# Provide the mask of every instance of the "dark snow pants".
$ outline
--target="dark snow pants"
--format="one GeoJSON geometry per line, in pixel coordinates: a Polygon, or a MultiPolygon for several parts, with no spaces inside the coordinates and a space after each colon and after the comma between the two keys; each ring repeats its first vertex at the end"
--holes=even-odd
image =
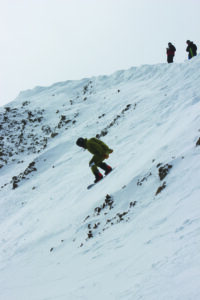
{"type": "Polygon", "coordinates": [[[171,55],[168,55],[167,58],[167,62],[169,63],[173,63],[173,57],[175,56],[171,55]]]}

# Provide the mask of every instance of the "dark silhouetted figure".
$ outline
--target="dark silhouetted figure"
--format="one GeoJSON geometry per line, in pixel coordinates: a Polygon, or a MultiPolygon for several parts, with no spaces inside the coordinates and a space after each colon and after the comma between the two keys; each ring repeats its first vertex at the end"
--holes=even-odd
{"type": "Polygon", "coordinates": [[[188,59],[190,59],[195,56],[197,55],[197,47],[192,41],[188,40],[186,42],[187,46],[188,45],[186,49],[186,52],[188,52],[188,59]]]}
{"type": "Polygon", "coordinates": [[[175,54],[176,49],[174,45],[173,44],[169,42],[168,44],[168,48],[166,48],[167,58],[167,62],[169,63],[173,63],[173,59],[175,54]]]}

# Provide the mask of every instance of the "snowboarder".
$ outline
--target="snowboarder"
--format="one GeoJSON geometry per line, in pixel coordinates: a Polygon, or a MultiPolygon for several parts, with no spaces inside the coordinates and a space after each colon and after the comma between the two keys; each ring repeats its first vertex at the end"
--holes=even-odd
{"type": "Polygon", "coordinates": [[[176,49],[174,45],[170,42],[168,44],[168,48],[166,48],[167,58],[167,62],[169,63],[173,63],[173,59],[175,54],[176,49]]]}
{"type": "Polygon", "coordinates": [[[109,154],[113,152],[113,150],[111,149],[104,143],[100,140],[96,138],[93,138],[89,139],[81,137],[77,139],[76,143],[78,146],[88,150],[89,152],[93,154],[93,156],[89,163],[89,167],[90,167],[93,174],[95,175],[95,179],[94,183],[96,183],[102,179],[103,175],[99,172],[98,167],[99,167],[105,171],[105,175],[109,174],[112,170],[112,168],[104,162],[103,163],[104,160],[109,158],[109,154]]]}
{"type": "Polygon", "coordinates": [[[195,45],[192,41],[188,40],[186,42],[187,46],[188,45],[186,49],[186,52],[188,52],[188,59],[191,59],[192,57],[197,55],[197,48],[196,43],[195,45]]]}

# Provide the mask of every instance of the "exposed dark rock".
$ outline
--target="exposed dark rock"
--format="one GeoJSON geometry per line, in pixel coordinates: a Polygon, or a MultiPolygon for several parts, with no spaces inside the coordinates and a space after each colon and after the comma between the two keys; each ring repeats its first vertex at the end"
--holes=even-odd
{"type": "Polygon", "coordinates": [[[35,167],[35,162],[31,162],[28,167],[24,170],[25,171],[21,173],[17,176],[13,176],[12,179],[11,184],[12,182],[12,188],[15,189],[18,187],[18,182],[19,184],[22,180],[27,179],[28,179],[27,176],[28,175],[33,172],[38,170],[35,167]]]}
{"type": "Polygon", "coordinates": [[[48,125],[43,125],[41,129],[42,129],[42,131],[46,134],[50,134],[52,131],[50,126],[48,125]]]}
{"type": "Polygon", "coordinates": [[[93,236],[93,234],[91,230],[88,232],[88,239],[92,238],[93,236]]]}
{"type": "Polygon", "coordinates": [[[88,215],[84,220],[84,222],[91,217],[89,216],[91,215],[88,215]]]}
{"type": "Polygon", "coordinates": [[[200,138],[199,138],[196,143],[196,146],[200,146],[200,138]]]}
{"type": "MultiPolygon", "coordinates": [[[[130,219],[128,215],[129,215],[130,209],[134,207],[135,206],[137,202],[135,201],[129,203],[129,209],[126,211],[115,213],[112,217],[112,213],[110,210],[114,209],[113,203],[114,205],[114,201],[113,197],[108,194],[107,194],[104,201],[102,205],[95,208],[94,211],[93,217],[96,217],[101,215],[102,213],[102,218],[103,222],[102,223],[98,222],[96,222],[92,224],[92,222],[89,215],[85,218],[84,222],[90,219],[90,221],[87,225],[88,230],[87,235],[86,241],[91,238],[94,237],[93,231],[91,230],[96,230],[96,234],[100,235],[105,231],[109,229],[110,227],[123,221],[128,222],[130,219]],[[105,215],[109,215],[110,217],[105,220],[105,215]]],[[[81,245],[83,246],[83,242],[81,245]]]]}
{"type": "Polygon", "coordinates": [[[162,186],[160,186],[157,190],[155,195],[159,195],[157,194],[161,193],[162,190],[166,188],[166,182],[163,182],[162,186]]]}
{"type": "Polygon", "coordinates": [[[59,134],[55,132],[52,132],[51,137],[52,138],[53,138],[59,134]]]}
{"type": "Polygon", "coordinates": [[[128,211],[122,213],[118,213],[117,215],[119,218],[119,222],[125,219],[123,217],[128,214],[128,211]]]}
{"type": "Polygon", "coordinates": [[[99,119],[105,116],[105,114],[103,114],[97,118],[99,118],[99,119]]]}
{"type": "Polygon", "coordinates": [[[99,215],[101,211],[101,207],[97,207],[96,206],[95,211],[97,214],[98,215],[99,215]]]}
{"type": "Polygon", "coordinates": [[[100,224],[100,222],[96,223],[95,223],[93,227],[93,229],[97,229],[100,224]]]}
{"type": "Polygon", "coordinates": [[[22,104],[22,106],[26,106],[30,104],[30,102],[28,101],[24,101],[22,104]]]}
{"type": "Polygon", "coordinates": [[[137,202],[135,200],[134,202],[130,202],[129,207],[131,208],[135,206],[137,202]]]}
{"type": "MultiPolygon", "coordinates": [[[[131,108],[131,104],[128,104],[121,112],[121,113],[114,118],[112,122],[111,120],[111,123],[102,130],[100,134],[96,134],[96,137],[99,138],[108,134],[108,129],[112,127],[116,124],[117,120],[121,118],[125,112],[129,110],[131,108]]],[[[136,108],[136,104],[135,103],[134,109],[136,108]]]]}
{"type": "Polygon", "coordinates": [[[13,184],[12,188],[14,189],[18,187],[17,181],[18,183],[18,181],[13,180],[13,184]]]}
{"type": "Polygon", "coordinates": [[[83,87],[83,94],[85,95],[87,93],[88,89],[88,85],[87,85],[83,87]]]}
{"type": "Polygon", "coordinates": [[[146,182],[148,178],[149,177],[153,174],[151,172],[145,176],[140,180],[138,178],[137,185],[140,186],[141,186],[145,180],[146,182]]]}
{"type": "Polygon", "coordinates": [[[172,167],[172,165],[168,164],[165,165],[161,167],[160,167],[158,171],[159,171],[159,176],[161,181],[166,177],[172,167]]]}

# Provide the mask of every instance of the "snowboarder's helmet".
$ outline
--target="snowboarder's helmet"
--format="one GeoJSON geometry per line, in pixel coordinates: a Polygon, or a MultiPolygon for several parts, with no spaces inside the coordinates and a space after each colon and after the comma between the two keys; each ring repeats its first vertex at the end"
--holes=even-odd
{"type": "Polygon", "coordinates": [[[85,141],[83,140],[85,139],[81,137],[77,139],[76,144],[80,147],[84,147],[85,141]]]}

